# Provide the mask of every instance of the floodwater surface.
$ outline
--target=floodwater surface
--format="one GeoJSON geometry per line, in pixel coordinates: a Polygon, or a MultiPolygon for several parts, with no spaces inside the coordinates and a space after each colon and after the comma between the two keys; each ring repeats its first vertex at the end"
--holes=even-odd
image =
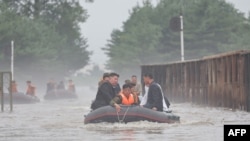
{"type": "Polygon", "coordinates": [[[13,112],[9,112],[9,106],[5,105],[4,112],[0,112],[0,140],[3,141],[86,141],[103,141],[107,140],[120,141],[143,141],[148,140],[163,141],[223,141],[223,128],[224,124],[250,124],[250,113],[236,110],[236,111],[224,108],[206,107],[197,105],[193,105],[189,103],[171,103],[171,109],[175,115],[180,116],[180,123],[169,124],[165,123],[158,123],[142,121],[140,122],[133,122],[125,124],[123,123],[110,123],[84,124],[84,115],[88,113],[91,101],[94,99],[96,92],[91,90],[87,87],[77,89],[78,99],[64,100],[55,100],[53,101],[43,100],[43,94],[39,95],[41,98],[41,102],[34,104],[22,104],[14,105],[13,112]]]}

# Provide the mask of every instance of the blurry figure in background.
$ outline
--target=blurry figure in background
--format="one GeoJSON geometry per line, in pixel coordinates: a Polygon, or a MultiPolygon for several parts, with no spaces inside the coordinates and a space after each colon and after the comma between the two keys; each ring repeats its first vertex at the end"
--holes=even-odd
{"type": "MultiPolygon", "coordinates": [[[[121,88],[119,82],[117,80],[117,84],[113,86],[113,87],[115,91],[115,93],[116,95],[120,93],[121,92],[121,88]]],[[[118,79],[119,78],[119,74],[117,74],[118,79]]]]}
{"type": "Polygon", "coordinates": [[[141,95],[142,89],[141,85],[137,80],[137,76],[136,75],[132,75],[131,78],[131,83],[134,83],[135,84],[134,91],[133,92],[139,96],[141,95]]]}
{"type": "Polygon", "coordinates": [[[57,90],[65,90],[65,85],[63,81],[60,81],[58,85],[57,86],[57,90]]]}
{"type": "Polygon", "coordinates": [[[12,95],[14,93],[18,93],[17,86],[17,85],[16,81],[12,80],[11,83],[11,88],[9,88],[9,92],[11,89],[12,95]]]}
{"type": "Polygon", "coordinates": [[[124,84],[130,84],[132,82],[128,79],[127,78],[124,82],[126,83],[124,84]]]}
{"type": "Polygon", "coordinates": [[[31,96],[35,96],[36,93],[35,92],[36,87],[32,85],[31,81],[26,81],[27,87],[27,89],[26,94],[31,96]]]}
{"type": "Polygon", "coordinates": [[[117,104],[128,105],[137,105],[139,104],[137,100],[138,99],[137,95],[134,95],[130,92],[132,92],[131,89],[132,85],[130,84],[124,84],[122,87],[122,88],[121,92],[117,95],[110,101],[110,105],[115,107],[117,112],[120,112],[121,107],[117,104]]]}
{"type": "Polygon", "coordinates": [[[53,78],[51,78],[47,84],[47,88],[46,93],[47,93],[56,89],[56,84],[53,78]]]}
{"type": "Polygon", "coordinates": [[[116,93],[114,87],[115,86],[117,85],[119,76],[117,73],[110,73],[109,76],[109,80],[104,82],[98,89],[95,99],[92,103],[91,105],[91,109],[94,110],[101,107],[109,105],[111,100],[115,97],[116,93]]]}
{"type": "Polygon", "coordinates": [[[109,79],[109,73],[105,72],[103,75],[102,79],[98,82],[98,87],[101,87],[99,86],[103,84],[103,83],[108,81],[109,79]]]}
{"type": "Polygon", "coordinates": [[[75,93],[75,83],[74,85],[73,80],[69,79],[71,80],[68,80],[68,91],[69,91],[73,93],[75,93]]]}
{"type": "Polygon", "coordinates": [[[135,90],[135,86],[136,86],[134,83],[130,82],[131,83],[127,83],[130,85],[131,93],[132,94],[134,95],[134,99],[135,103],[138,103],[139,105],[140,101],[139,97],[135,90]]]}

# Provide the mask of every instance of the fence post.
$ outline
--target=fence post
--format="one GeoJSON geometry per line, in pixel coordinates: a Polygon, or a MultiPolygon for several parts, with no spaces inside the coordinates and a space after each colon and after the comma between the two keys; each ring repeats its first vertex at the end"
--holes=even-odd
{"type": "Polygon", "coordinates": [[[13,110],[13,99],[12,86],[12,79],[13,81],[12,77],[13,79],[12,75],[13,77],[13,72],[9,72],[8,75],[9,73],[9,79],[10,77],[9,81],[10,79],[9,83],[9,87],[10,91],[9,89],[10,103],[10,112],[14,111],[13,110]]]}
{"type": "Polygon", "coordinates": [[[3,113],[4,109],[4,99],[3,86],[3,78],[2,80],[3,76],[3,73],[0,72],[0,89],[1,103],[1,110],[3,113]]]}
{"type": "Polygon", "coordinates": [[[3,113],[4,109],[4,101],[5,103],[4,98],[5,100],[4,92],[5,84],[4,86],[5,82],[5,78],[4,76],[6,75],[9,77],[7,77],[8,79],[6,81],[7,81],[9,85],[8,84],[9,91],[9,95],[10,101],[9,99],[10,105],[10,112],[14,111],[13,110],[13,101],[12,90],[11,92],[12,88],[11,82],[12,78],[12,73],[10,72],[0,72],[0,89],[1,105],[1,110],[3,113]]]}

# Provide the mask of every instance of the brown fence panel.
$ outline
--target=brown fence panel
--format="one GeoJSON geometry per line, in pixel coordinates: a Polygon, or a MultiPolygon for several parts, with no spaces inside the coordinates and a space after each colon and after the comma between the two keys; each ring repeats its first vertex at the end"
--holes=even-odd
{"type": "Polygon", "coordinates": [[[243,55],[244,57],[244,65],[245,63],[244,67],[245,65],[244,72],[244,77],[245,75],[244,80],[244,91],[246,94],[246,100],[247,98],[246,103],[246,109],[249,113],[250,109],[250,54],[245,54],[243,55]]]}
{"type": "Polygon", "coordinates": [[[246,110],[246,111],[250,112],[250,53],[245,53],[241,55],[241,59],[242,57],[240,64],[242,64],[242,66],[245,66],[241,68],[240,77],[242,83],[240,85],[241,88],[240,88],[242,92],[240,93],[242,93],[240,101],[241,103],[240,107],[242,110],[246,110]]]}
{"type": "Polygon", "coordinates": [[[250,55],[250,51],[246,50],[242,50],[238,51],[232,52],[205,57],[201,59],[197,60],[192,60],[180,62],[176,62],[167,64],[149,65],[141,65],[141,73],[150,72],[153,74],[155,81],[160,83],[166,95],[170,101],[175,102],[191,102],[196,104],[220,107],[224,107],[243,110],[250,111],[250,55]]]}

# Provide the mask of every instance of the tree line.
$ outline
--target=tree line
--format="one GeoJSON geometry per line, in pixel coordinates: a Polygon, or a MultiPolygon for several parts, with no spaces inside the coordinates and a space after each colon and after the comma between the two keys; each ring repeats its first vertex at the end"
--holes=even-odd
{"type": "Polygon", "coordinates": [[[10,51],[11,41],[14,40],[15,51],[14,49],[15,59],[14,63],[17,76],[22,77],[26,79],[31,78],[38,78],[59,77],[61,78],[83,67],[88,63],[91,52],[87,50],[87,39],[82,36],[79,24],[85,22],[88,17],[87,11],[80,5],[79,1],[71,0],[0,0],[0,62],[1,70],[9,70],[10,62],[10,51]]]}
{"type": "MultiPolygon", "coordinates": [[[[108,56],[107,68],[122,73],[137,73],[140,69],[140,65],[158,63],[167,63],[180,60],[181,56],[180,49],[180,37],[179,32],[175,32],[169,28],[170,19],[179,15],[182,8],[184,24],[185,60],[200,58],[206,55],[241,49],[249,49],[250,47],[248,42],[250,34],[250,17],[245,16],[231,4],[221,0],[161,0],[155,5],[148,0],[145,0],[142,5],[135,6],[130,12],[130,16],[123,24],[122,29],[114,29],[106,45],[102,48],[108,56]]],[[[15,71],[19,77],[27,78],[31,78],[39,76],[41,79],[53,76],[58,77],[66,76],[88,64],[92,52],[87,51],[87,39],[81,35],[81,30],[79,24],[86,22],[89,15],[85,9],[75,0],[0,0],[0,67],[1,71],[10,69],[10,48],[12,39],[15,43],[15,71]]],[[[94,0],[88,0],[90,3],[94,0]]]]}
{"type": "Polygon", "coordinates": [[[147,0],[141,5],[135,6],[130,12],[130,16],[123,24],[122,29],[114,29],[111,35],[111,39],[107,41],[107,43],[103,49],[109,58],[107,63],[107,67],[117,71],[128,72],[138,72],[140,65],[146,64],[163,63],[168,63],[174,61],[178,61],[181,59],[180,42],[180,33],[170,29],[169,24],[172,17],[180,16],[180,12],[182,12],[184,23],[184,34],[185,60],[201,58],[204,56],[233,50],[246,49],[250,49],[250,46],[248,42],[250,34],[250,16],[247,17],[233,6],[233,5],[222,0],[189,0],[185,1],[181,0],[161,0],[155,5],[148,0],[147,0]]]}

